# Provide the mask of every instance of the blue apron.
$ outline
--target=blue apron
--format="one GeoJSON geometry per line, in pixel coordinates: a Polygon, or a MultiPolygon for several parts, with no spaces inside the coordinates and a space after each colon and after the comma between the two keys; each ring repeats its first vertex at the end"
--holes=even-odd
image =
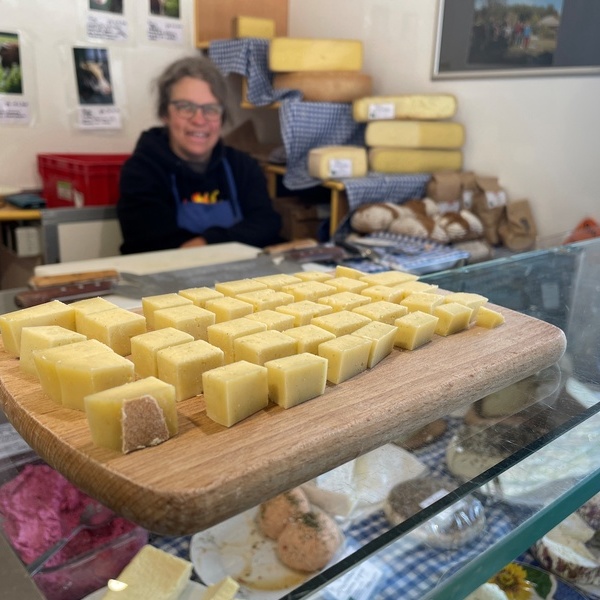
{"type": "Polygon", "coordinates": [[[212,227],[230,228],[242,220],[242,215],[238,200],[237,189],[229,162],[224,157],[223,161],[228,185],[231,195],[231,199],[222,199],[213,204],[199,203],[190,201],[182,202],[177,187],[175,174],[172,174],[172,191],[175,197],[177,205],[177,222],[179,227],[200,235],[206,230],[212,227]]]}

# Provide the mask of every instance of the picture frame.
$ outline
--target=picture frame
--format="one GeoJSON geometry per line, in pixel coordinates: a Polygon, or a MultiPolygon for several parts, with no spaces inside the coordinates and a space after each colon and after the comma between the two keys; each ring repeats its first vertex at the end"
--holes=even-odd
{"type": "Polygon", "coordinates": [[[593,0],[438,0],[437,26],[432,74],[432,79],[569,75],[592,75],[600,73],[600,37],[597,30],[600,25],[600,2],[593,0]]]}

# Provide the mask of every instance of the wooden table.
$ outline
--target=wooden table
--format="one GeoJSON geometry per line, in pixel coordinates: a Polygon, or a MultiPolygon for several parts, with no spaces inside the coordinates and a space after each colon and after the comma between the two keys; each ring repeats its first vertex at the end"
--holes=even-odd
{"type": "Polygon", "coordinates": [[[25,221],[40,220],[41,216],[40,210],[36,209],[22,209],[9,204],[0,207],[0,222],[21,221],[25,221]]]}

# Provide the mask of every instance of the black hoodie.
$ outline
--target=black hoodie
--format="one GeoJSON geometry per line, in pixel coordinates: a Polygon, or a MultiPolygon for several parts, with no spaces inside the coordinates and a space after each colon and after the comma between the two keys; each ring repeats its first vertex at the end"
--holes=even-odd
{"type": "Polygon", "coordinates": [[[229,228],[211,227],[200,234],[209,244],[234,241],[260,247],[279,242],[281,218],[274,210],[267,192],[266,181],[258,162],[248,155],[219,142],[213,151],[205,172],[200,174],[171,151],[167,130],[161,126],[142,132],[133,154],[122,167],[120,178],[120,197],[116,207],[124,241],[120,252],[126,254],[175,248],[198,235],[177,225],[177,203],[174,192],[174,186],[181,199],[189,199],[195,194],[215,196],[222,201],[232,197],[223,162],[225,157],[231,168],[236,187],[238,201],[243,216],[241,221],[229,228]]]}

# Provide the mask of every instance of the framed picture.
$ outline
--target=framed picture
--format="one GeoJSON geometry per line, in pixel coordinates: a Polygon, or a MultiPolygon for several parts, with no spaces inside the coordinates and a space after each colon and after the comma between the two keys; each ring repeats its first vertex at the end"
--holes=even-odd
{"type": "Polygon", "coordinates": [[[109,63],[108,50],[103,48],[91,47],[74,47],[73,53],[78,96],[80,105],[92,105],[96,104],[105,105],[114,103],[109,63]]]}
{"type": "Polygon", "coordinates": [[[437,31],[432,79],[541,75],[575,75],[600,73],[600,3],[596,0],[439,0],[437,31]]]}
{"type": "Polygon", "coordinates": [[[17,33],[7,32],[0,31],[0,94],[23,94],[22,70],[21,66],[19,38],[17,33]]]}

